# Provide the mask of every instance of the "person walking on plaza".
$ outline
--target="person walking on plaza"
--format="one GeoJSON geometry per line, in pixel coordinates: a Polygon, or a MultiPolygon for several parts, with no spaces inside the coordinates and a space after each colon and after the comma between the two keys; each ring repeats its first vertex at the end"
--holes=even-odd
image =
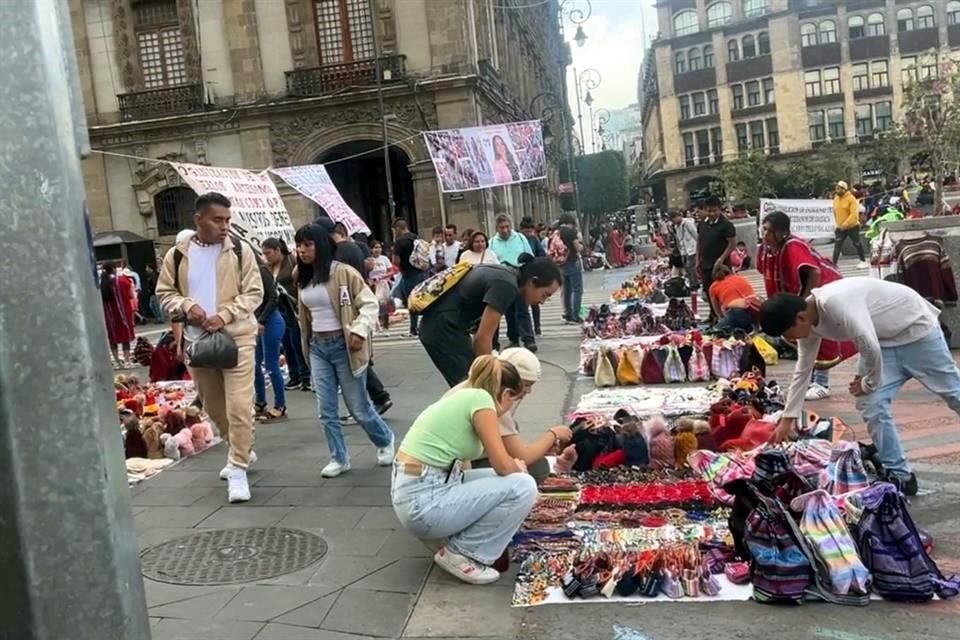
{"type": "Polygon", "coordinates": [[[836,184],[833,199],[833,209],[835,221],[835,242],[833,252],[833,263],[838,265],[844,241],[849,238],[857,252],[859,260],[858,268],[864,269],[869,266],[866,261],[864,248],[860,236],[860,204],[856,196],[849,188],[847,182],[841,181],[836,184]]]}
{"type": "MultiPolygon", "coordinates": [[[[709,300],[709,292],[713,277],[713,268],[721,264],[729,265],[729,256],[735,247],[736,239],[736,231],[734,226],[724,214],[721,200],[715,196],[711,196],[706,200],[703,213],[703,219],[698,228],[698,259],[704,294],[709,300]]],[[[717,320],[711,308],[710,319],[711,324],[717,320]]]]}
{"type": "MultiPolygon", "coordinates": [[[[399,217],[394,224],[394,236],[393,257],[400,273],[400,279],[392,293],[393,296],[401,299],[405,306],[413,288],[428,277],[428,272],[411,263],[411,257],[417,249],[417,243],[423,241],[410,231],[407,221],[399,217]]],[[[408,337],[417,337],[418,333],[419,314],[410,313],[408,337]]]]}
{"type": "Polygon", "coordinates": [[[334,244],[328,233],[320,226],[312,224],[297,229],[295,236],[298,259],[299,316],[301,333],[304,337],[304,351],[310,354],[312,381],[318,405],[319,418],[323,426],[331,459],[321,472],[322,477],[334,478],[350,470],[351,465],[338,412],[338,387],[342,394],[349,413],[360,426],[377,449],[376,457],[378,466],[390,465],[394,454],[394,435],[377,412],[367,390],[366,383],[373,331],[377,324],[378,302],[358,271],[334,259],[334,244]]]}
{"type": "Polygon", "coordinates": [[[912,289],[903,285],[873,278],[860,277],[840,280],[812,290],[807,297],[779,294],[761,306],[761,326],[768,335],[782,335],[797,342],[799,356],[786,399],[786,407],[774,435],[775,442],[785,441],[793,434],[802,411],[804,387],[815,362],[822,339],[854,341],[860,353],[858,372],[848,387],[868,429],[882,467],[882,475],[908,496],[917,495],[917,480],[906,459],[891,412],[892,399],[908,380],[915,379],[929,391],[939,396],[960,416],[960,375],[940,325],[940,311],[912,289]]]}
{"type": "Polygon", "coordinates": [[[282,339],[282,346],[286,361],[289,377],[285,390],[299,389],[305,391],[311,391],[309,367],[303,354],[297,314],[297,288],[293,276],[295,260],[285,242],[278,238],[267,238],[260,246],[270,272],[278,286],[278,308],[283,318],[285,327],[282,339]]]}
{"type": "Polygon", "coordinates": [[[466,387],[445,396],[425,409],[414,422],[398,450],[391,480],[391,501],[400,523],[416,537],[426,540],[448,539],[434,556],[435,563],[445,571],[469,584],[490,584],[501,576],[492,566],[501,555],[532,508],[537,496],[537,482],[526,472],[526,466],[509,453],[500,432],[499,417],[509,412],[524,390],[524,384],[515,366],[490,355],[481,355],[470,367],[466,387]],[[492,469],[464,469],[462,461],[479,458],[483,452],[488,456],[492,469]]]}
{"type": "Polygon", "coordinates": [[[255,312],[258,328],[255,355],[254,380],[255,398],[255,409],[259,419],[270,422],[286,419],[287,410],[283,375],[280,366],[280,352],[285,326],[283,318],[279,310],[279,296],[276,282],[265,261],[259,267],[263,290],[263,300],[255,312]],[[269,374],[274,397],[274,406],[267,409],[264,366],[269,374]]]}
{"type": "Polygon", "coordinates": [[[549,241],[547,247],[547,251],[552,261],[560,266],[563,278],[563,319],[569,323],[579,324],[583,321],[580,315],[583,292],[583,268],[581,260],[584,246],[577,230],[576,218],[571,213],[562,213],[558,220],[559,227],[549,241]]]}
{"type": "Polygon", "coordinates": [[[227,464],[220,473],[228,482],[228,502],[242,502],[251,499],[246,470],[255,459],[253,452],[254,436],[252,408],[255,350],[258,327],[254,312],[262,302],[263,288],[257,257],[250,246],[229,236],[231,213],[229,199],[218,193],[209,193],[196,198],[194,218],[196,234],[173,247],[164,258],[157,286],[157,296],[167,316],[185,316],[187,325],[183,335],[187,343],[198,340],[205,334],[223,331],[235,342],[239,353],[236,366],[228,369],[197,368],[187,364],[203,405],[228,447],[227,464]]]}
{"type": "Polygon", "coordinates": [[[462,247],[457,237],[457,226],[454,224],[447,224],[443,230],[443,241],[441,249],[443,254],[443,259],[445,267],[451,267],[458,263],[462,247]]]}
{"type": "MultiPolygon", "coordinates": [[[[761,242],[757,256],[757,269],[762,274],[766,296],[770,298],[779,293],[784,293],[806,297],[813,288],[834,282],[843,278],[836,266],[824,258],[806,241],[792,235],[790,218],[783,212],[773,211],[763,219],[761,227],[761,242]]],[[[817,364],[811,373],[810,383],[806,395],[806,400],[815,401],[827,398],[830,394],[828,369],[856,353],[854,343],[823,340],[817,358],[817,364]]]]}
{"type": "Polygon", "coordinates": [[[485,233],[481,231],[475,231],[471,235],[468,245],[460,253],[458,262],[465,262],[473,265],[482,264],[499,264],[497,257],[488,247],[488,239],[485,233]]]}
{"type": "Polygon", "coordinates": [[[699,280],[697,274],[697,257],[698,237],[697,226],[693,219],[685,217],[680,210],[670,210],[669,226],[670,250],[669,263],[674,271],[674,275],[686,274],[690,289],[695,292],[699,287],[699,280]]]}
{"type": "MultiPolygon", "coordinates": [[[[496,218],[497,234],[491,239],[490,248],[497,257],[501,264],[515,270],[519,268],[521,255],[526,254],[532,255],[532,250],[529,243],[524,235],[514,230],[511,218],[506,214],[499,214],[496,218]]],[[[507,328],[507,335],[509,346],[518,346],[522,344],[534,353],[537,349],[528,305],[524,301],[517,298],[506,314],[507,328]]]]}
{"type": "MultiPolygon", "coordinates": [[[[542,257],[546,256],[546,252],[540,239],[536,232],[536,227],[531,217],[527,216],[522,219],[520,225],[521,232],[525,237],[531,249],[531,254],[535,257],[542,257]]],[[[534,333],[537,337],[542,334],[541,327],[541,310],[540,305],[531,305],[530,310],[532,315],[534,333]]]]}
{"type": "Polygon", "coordinates": [[[132,300],[135,294],[132,280],[118,273],[115,263],[107,262],[103,266],[99,284],[111,356],[114,368],[132,368],[136,366],[131,357],[131,343],[136,339],[134,306],[132,300]],[[119,354],[121,347],[123,355],[122,360],[119,354]]]}
{"type": "Polygon", "coordinates": [[[502,317],[519,297],[527,304],[542,304],[559,289],[562,278],[559,267],[548,258],[535,258],[527,254],[520,258],[521,265],[518,272],[497,264],[475,266],[442,296],[427,308],[423,315],[423,330],[419,338],[429,356],[450,387],[464,381],[475,357],[491,353],[502,317]]]}

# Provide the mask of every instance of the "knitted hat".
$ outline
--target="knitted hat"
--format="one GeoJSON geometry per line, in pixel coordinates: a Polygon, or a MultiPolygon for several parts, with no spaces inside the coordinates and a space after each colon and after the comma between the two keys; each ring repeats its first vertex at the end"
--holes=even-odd
{"type": "Polygon", "coordinates": [[[650,466],[653,468],[670,468],[674,466],[675,460],[675,445],[672,437],[664,431],[653,437],[650,442],[649,452],[650,454],[650,466]]]}
{"type": "Polygon", "coordinates": [[[676,435],[674,439],[675,453],[675,464],[677,468],[683,468],[687,463],[687,456],[698,448],[697,436],[690,432],[681,432],[676,435]]]}
{"type": "Polygon", "coordinates": [[[667,429],[666,421],[660,416],[655,416],[649,420],[644,424],[648,441],[652,441],[658,435],[666,433],[667,429]]]}
{"type": "Polygon", "coordinates": [[[697,448],[700,450],[717,451],[718,449],[716,441],[711,433],[709,431],[696,434],[697,444],[697,448]]]}

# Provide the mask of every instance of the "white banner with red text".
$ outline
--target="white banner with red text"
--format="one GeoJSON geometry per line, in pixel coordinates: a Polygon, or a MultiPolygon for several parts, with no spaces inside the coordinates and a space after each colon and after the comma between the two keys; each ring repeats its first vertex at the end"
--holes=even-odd
{"type": "Polygon", "coordinates": [[[759,218],[761,222],[767,214],[776,211],[783,211],[791,219],[791,233],[801,238],[809,240],[835,237],[835,222],[832,201],[825,199],[761,199],[760,203],[759,218]]]}
{"type": "Polygon", "coordinates": [[[345,201],[337,189],[324,166],[319,164],[312,164],[269,169],[269,171],[283,180],[302,195],[321,206],[331,219],[344,225],[350,235],[357,233],[371,234],[369,227],[360,216],[355,213],[345,201]]]}

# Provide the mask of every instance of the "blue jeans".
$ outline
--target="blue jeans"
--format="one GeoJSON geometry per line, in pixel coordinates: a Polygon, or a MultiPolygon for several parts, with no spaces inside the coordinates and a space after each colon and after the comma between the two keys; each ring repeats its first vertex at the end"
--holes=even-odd
{"type": "Polygon", "coordinates": [[[563,304],[564,314],[567,319],[576,320],[580,318],[580,310],[582,305],[583,287],[583,274],[579,261],[566,262],[562,267],[563,281],[563,304]]]}
{"type": "Polygon", "coordinates": [[[877,388],[870,393],[857,399],[856,406],[861,413],[872,439],[878,450],[880,460],[885,469],[895,475],[908,475],[910,471],[891,413],[891,403],[894,396],[905,383],[912,378],[921,383],[927,390],[940,396],[950,408],[960,415],[960,374],[940,328],[936,328],[926,337],[903,346],[882,348],[882,377],[877,388]]]}
{"type": "Polygon", "coordinates": [[[285,324],[279,311],[275,311],[264,321],[264,334],[257,337],[255,356],[254,383],[256,402],[261,405],[266,404],[266,393],[263,366],[265,364],[269,373],[274,395],[274,406],[281,409],[286,407],[283,374],[279,364],[281,340],[285,329],[285,324]]]}
{"type": "Polygon", "coordinates": [[[718,321],[714,327],[714,331],[732,331],[738,329],[748,332],[752,331],[754,327],[753,315],[746,309],[733,308],[728,310],[725,316],[718,321]]]}
{"type": "Polygon", "coordinates": [[[291,325],[286,325],[282,340],[283,349],[286,359],[288,369],[289,377],[291,381],[301,382],[309,379],[310,372],[302,351],[302,342],[300,329],[298,324],[295,323],[291,325]]]}
{"type": "Polygon", "coordinates": [[[829,389],[829,370],[820,370],[814,369],[811,374],[811,384],[818,384],[827,389],[829,389]]]}
{"type": "MultiPolygon", "coordinates": [[[[426,279],[428,275],[426,271],[415,270],[409,274],[402,276],[391,293],[392,297],[401,299],[406,308],[409,295],[415,287],[426,279]]],[[[419,314],[409,313],[410,323],[409,333],[417,335],[419,314]]]]}
{"type": "Polygon", "coordinates": [[[526,473],[516,473],[501,477],[492,469],[465,470],[462,478],[451,478],[447,482],[447,470],[426,466],[418,477],[405,474],[402,463],[394,463],[391,490],[392,502],[399,521],[416,537],[433,540],[448,538],[447,546],[449,550],[489,566],[499,558],[531,510],[537,495],[537,487],[534,478],[526,473]]]}
{"type": "Polygon", "coordinates": [[[349,459],[338,410],[338,389],[341,390],[348,411],[366,433],[371,442],[378,448],[390,446],[394,438],[394,434],[377,413],[366,389],[366,368],[357,378],[352,374],[346,342],[342,333],[332,337],[312,338],[310,345],[310,356],[312,383],[317,400],[319,417],[323,426],[331,457],[342,464],[348,463],[349,459]]]}

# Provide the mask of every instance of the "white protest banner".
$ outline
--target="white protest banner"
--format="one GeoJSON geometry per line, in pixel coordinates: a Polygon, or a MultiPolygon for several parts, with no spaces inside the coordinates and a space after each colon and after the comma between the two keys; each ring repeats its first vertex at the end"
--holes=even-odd
{"type": "Polygon", "coordinates": [[[759,217],[761,222],[767,214],[774,211],[782,211],[791,219],[791,233],[804,239],[834,238],[835,224],[832,201],[824,199],[761,199],[759,217]]]}
{"type": "Polygon", "coordinates": [[[545,179],[546,165],[541,121],[536,120],[505,124],[424,132],[424,137],[443,192],[459,192],[545,179]]]}
{"type": "Polygon", "coordinates": [[[271,168],[269,171],[282,179],[293,188],[304,196],[320,205],[333,221],[343,223],[350,235],[357,233],[371,234],[369,227],[349,206],[336,188],[323,165],[314,164],[277,168],[271,168]]]}
{"type": "Polygon", "coordinates": [[[294,230],[284,204],[271,177],[265,172],[259,174],[244,169],[206,166],[186,163],[170,163],[182,178],[198,195],[210,192],[217,192],[227,197],[231,202],[231,230],[242,239],[249,241],[258,248],[262,241],[271,237],[283,239],[291,248],[293,243],[294,230]]]}

